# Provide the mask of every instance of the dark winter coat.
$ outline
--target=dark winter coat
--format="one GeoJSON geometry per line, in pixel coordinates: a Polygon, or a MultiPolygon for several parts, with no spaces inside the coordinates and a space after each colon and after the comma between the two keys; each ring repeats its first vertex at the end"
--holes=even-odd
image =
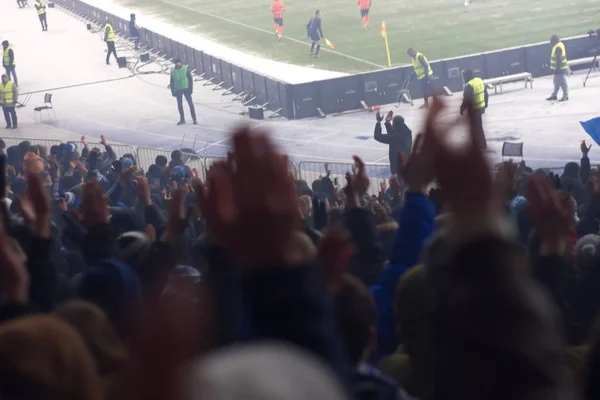
{"type": "Polygon", "coordinates": [[[392,174],[398,174],[399,170],[397,160],[397,154],[401,153],[406,160],[411,151],[412,147],[412,133],[411,131],[404,122],[392,125],[391,123],[387,122],[385,123],[387,134],[382,133],[381,123],[376,123],[374,134],[374,139],[381,143],[389,144],[389,155],[390,169],[392,174]]]}

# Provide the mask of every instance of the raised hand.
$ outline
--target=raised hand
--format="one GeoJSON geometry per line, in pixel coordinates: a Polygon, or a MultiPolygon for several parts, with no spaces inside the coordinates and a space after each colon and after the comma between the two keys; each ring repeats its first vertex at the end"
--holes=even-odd
{"type": "Polygon", "coordinates": [[[25,195],[19,197],[20,210],[34,236],[40,238],[49,239],[51,236],[51,211],[50,200],[38,176],[32,173],[27,173],[28,189],[25,195]]]}
{"type": "Polygon", "coordinates": [[[370,181],[366,173],[365,165],[359,157],[354,156],[355,167],[352,172],[348,172],[346,175],[346,186],[344,187],[344,191],[346,198],[346,203],[348,207],[360,207],[360,197],[365,194],[369,186],[370,181]]]}
{"type": "Polygon", "coordinates": [[[103,146],[107,146],[107,142],[105,136],[103,135],[101,135],[100,139],[101,143],[103,146]]]}
{"type": "Polygon", "coordinates": [[[406,161],[401,153],[397,153],[399,170],[404,181],[408,185],[408,190],[426,193],[428,185],[433,181],[435,175],[433,162],[434,150],[434,140],[431,135],[427,136],[422,134],[418,134],[415,139],[412,151],[406,161]]]}
{"type": "Polygon", "coordinates": [[[396,174],[394,174],[389,178],[389,183],[393,198],[399,197],[403,189],[402,182],[401,182],[396,174]]]}
{"type": "Polygon", "coordinates": [[[235,133],[233,139],[235,150],[233,164],[235,168],[232,176],[234,201],[237,211],[237,217],[234,224],[234,232],[229,241],[236,255],[240,257],[244,267],[251,269],[287,265],[286,250],[292,239],[299,220],[299,208],[295,188],[295,183],[288,173],[287,161],[277,150],[265,133],[258,131],[253,132],[248,128],[242,128],[235,133]]]}
{"type": "Polygon", "coordinates": [[[151,192],[149,184],[146,177],[142,176],[135,179],[137,183],[136,188],[139,201],[146,207],[152,205],[151,192]]]}
{"type": "Polygon", "coordinates": [[[232,184],[233,174],[232,164],[224,161],[214,162],[207,174],[206,179],[206,187],[201,184],[196,186],[196,193],[198,193],[198,207],[205,218],[210,242],[216,245],[225,245],[227,240],[233,233],[235,220],[239,214],[233,196],[233,188],[232,184]]]}
{"type": "Polygon", "coordinates": [[[529,203],[528,209],[534,226],[543,248],[554,253],[559,253],[564,251],[568,243],[571,220],[573,212],[572,208],[572,204],[568,195],[557,191],[554,188],[545,178],[533,176],[529,179],[527,191],[527,199],[529,203]]]}
{"type": "Polygon", "coordinates": [[[515,184],[517,175],[518,166],[512,162],[512,159],[507,162],[502,162],[496,173],[496,178],[494,183],[496,188],[496,192],[499,197],[500,195],[500,200],[503,204],[508,201],[513,197],[515,188],[515,184]]]}
{"type": "Polygon", "coordinates": [[[180,188],[176,188],[171,191],[171,197],[169,201],[168,215],[165,230],[160,240],[167,243],[173,244],[185,230],[188,226],[189,218],[189,213],[192,212],[185,209],[185,200],[189,192],[186,186],[184,185],[180,188]]]}
{"type": "Polygon", "coordinates": [[[394,115],[393,111],[389,111],[386,117],[386,123],[391,122],[392,120],[394,115]]]}
{"type": "Polygon", "coordinates": [[[108,199],[104,196],[104,192],[96,180],[90,180],[83,187],[82,220],[83,225],[89,228],[101,225],[107,225],[109,222],[109,210],[108,199]]]}
{"type": "Polygon", "coordinates": [[[449,132],[457,123],[443,127],[437,124],[440,115],[445,107],[443,101],[435,97],[428,111],[425,126],[425,140],[431,138],[434,149],[434,169],[437,180],[441,187],[445,201],[454,213],[467,215],[479,213],[483,214],[500,207],[493,196],[492,175],[483,151],[478,143],[474,110],[471,103],[467,106],[468,116],[468,135],[467,142],[462,149],[453,149],[448,144],[446,138],[449,132]]]}
{"type": "Polygon", "coordinates": [[[387,189],[387,185],[385,180],[380,182],[380,189],[378,195],[378,200],[380,204],[384,204],[385,202],[385,196],[387,189]]]}
{"type": "Polygon", "coordinates": [[[376,120],[379,124],[382,120],[383,122],[383,117],[382,117],[380,112],[379,109],[376,113],[376,120]]]}
{"type": "Polygon", "coordinates": [[[586,146],[586,143],[584,139],[581,143],[580,148],[583,157],[587,157],[592,146],[593,145],[586,146]]]}
{"type": "Polygon", "coordinates": [[[319,245],[318,252],[318,259],[324,270],[326,289],[329,294],[334,295],[339,287],[343,276],[348,269],[350,261],[356,252],[355,248],[350,244],[348,233],[341,229],[337,228],[327,229],[319,245]]]}
{"type": "Polygon", "coordinates": [[[82,136],[80,140],[81,143],[85,146],[87,146],[87,140],[85,136],[82,136]]]}

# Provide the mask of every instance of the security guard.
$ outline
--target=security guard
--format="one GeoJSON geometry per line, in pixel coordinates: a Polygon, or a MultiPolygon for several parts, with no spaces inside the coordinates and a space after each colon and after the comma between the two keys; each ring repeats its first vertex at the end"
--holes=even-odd
{"type": "Polygon", "coordinates": [[[36,0],[35,5],[42,28],[42,31],[47,31],[47,26],[46,13],[47,13],[46,9],[46,5],[40,0],[36,0]]]}
{"type": "Polygon", "coordinates": [[[16,74],[15,67],[15,61],[14,52],[10,46],[8,41],[4,40],[2,43],[3,49],[3,57],[2,64],[5,69],[6,73],[10,80],[11,72],[12,74],[13,81],[18,87],[18,80],[16,74]]]}
{"type": "Polygon", "coordinates": [[[0,91],[0,103],[2,106],[3,111],[6,122],[6,129],[17,129],[18,126],[16,113],[15,106],[18,96],[17,85],[10,81],[7,74],[3,74],[1,78],[0,91]]]}
{"type": "Polygon", "coordinates": [[[171,70],[170,85],[172,96],[176,97],[180,119],[177,125],[181,125],[186,123],[184,113],[182,101],[184,96],[189,106],[191,115],[194,125],[197,125],[196,115],[192,97],[193,89],[193,77],[187,65],[184,65],[179,58],[174,59],[175,67],[171,70]]]}
{"type": "Polygon", "coordinates": [[[431,77],[433,74],[431,67],[426,57],[421,53],[416,51],[412,47],[407,50],[407,54],[411,57],[414,71],[421,86],[423,93],[424,99],[424,103],[420,108],[424,108],[428,106],[428,99],[431,94],[431,77]]]}
{"type": "Polygon", "coordinates": [[[566,48],[564,44],[557,35],[552,35],[550,41],[552,47],[550,64],[550,68],[554,75],[554,90],[551,96],[546,99],[549,101],[557,100],[558,91],[561,89],[563,94],[559,101],[568,101],[568,85],[567,81],[568,63],[566,48]]]}
{"type": "Polygon", "coordinates": [[[115,45],[115,39],[116,35],[113,26],[107,21],[104,28],[104,40],[107,44],[107,49],[106,64],[110,66],[110,55],[114,53],[115,60],[118,61],[117,56],[115,45]]]}
{"type": "Polygon", "coordinates": [[[469,104],[472,104],[474,115],[474,120],[478,134],[477,139],[482,149],[487,149],[487,145],[484,131],[482,117],[488,104],[488,100],[489,96],[485,85],[482,79],[474,76],[473,70],[465,70],[463,73],[463,79],[465,83],[465,87],[463,93],[463,101],[460,108],[460,114],[462,115],[467,108],[469,104]]]}

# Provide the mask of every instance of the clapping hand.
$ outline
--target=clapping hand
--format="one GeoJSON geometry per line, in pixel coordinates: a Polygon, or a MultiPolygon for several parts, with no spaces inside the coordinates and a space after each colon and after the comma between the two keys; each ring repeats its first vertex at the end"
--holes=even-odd
{"type": "Polygon", "coordinates": [[[19,197],[20,210],[34,236],[40,238],[49,239],[51,236],[51,210],[50,201],[47,194],[44,189],[42,183],[37,175],[32,173],[27,173],[28,189],[25,195],[19,197]]]}
{"type": "Polygon", "coordinates": [[[252,130],[246,127],[240,129],[233,135],[234,149],[232,160],[226,163],[219,163],[210,170],[207,180],[207,188],[197,187],[200,199],[200,208],[205,216],[210,232],[221,242],[229,247],[233,254],[238,257],[244,268],[251,270],[255,269],[289,264],[286,251],[291,242],[300,217],[294,180],[288,173],[286,158],[278,152],[272,142],[264,132],[252,130]]]}
{"type": "Polygon", "coordinates": [[[571,200],[567,194],[559,192],[544,178],[534,176],[528,181],[527,196],[529,204],[528,210],[537,233],[540,239],[542,250],[552,253],[560,253],[564,251],[568,242],[570,225],[573,212],[571,200]]]}
{"type": "Polygon", "coordinates": [[[485,214],[499,209],[498,199],[493,196],[492,175],[483,151],[479,145],[477,137],[478,133],[475,119],[475,111],[471,103],[467,105],[468,115],[467,119],[468,137],[465,145],[460,149],[452,149],[447,142],[447,137],[450,130],[459,124],[460,120],[449,126],[443,127],[436,123],[445,106],[441,99],[436,97],[428,111],[425,126],[425,142],[429,139],[434,150],[433,164],[436,177],[444,195],[444,199],[459,220],[461,215],[485,214]],[[464,178],[468,173],[468,179],[464,178]]]}

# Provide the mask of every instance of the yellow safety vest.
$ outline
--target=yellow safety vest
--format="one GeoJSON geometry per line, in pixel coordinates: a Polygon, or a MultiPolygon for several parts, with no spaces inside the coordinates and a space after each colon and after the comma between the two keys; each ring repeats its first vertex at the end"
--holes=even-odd
{"type": "Polygon", "coordinates": [[[421,80],[428,76],[432,75],[432,70],[430,65],[426,57],[421,53],[417,53],[413,59],[412,60],[413,67],[419,81],[420,80],[421,80]],[[419,59],[422,55],[424,59],[428,66],[428,70],[426,72],[423,66],[420,62],[419,59]]]}
{"type": "Polygon", "coordinates": [[[35,6],[37,10],[39,16],[46,13],[46,8],[45,4],[40,1],[36,1],[35,6]]]}
{"type": "Polygon", "coordinates": [[[566,48],[563,42],[558,42],[552,49],[551,56],[550,69],[553,71],[559,70],[562,71],[568,69],[566,48]],[[560,60],[557,60],[556,52],[559,47],[562,51],[562,55],[560,60]]]}
{"type": "Polygon", "coordinates": [[[9,55],[9,51],[11,50],[11,47],[9,46],[4,50],[3,55],[3,65],[4,67],[13,66],[15,65],[14,60],[14,56],[12,63],[11,63],[9,55]]]}
{"type": "Polygon", "coordinates": [[[0,103],[3,105],[14,105],[13,86],[13,81],[9,81],[5,84],[0,83],[0,103]]]}
{"type": "Polygon", "coordinates": [[[115,38],[115,33],[113,28],[111,24],[110,23],[106,23],[104,30],[105,30],[105,32],[107,27],[109,30],[109,32],[107,36],[107,41],[110,42],[114,42],[115,38]]]}
{"type": "Polygon", "coordinates": [[[474,109],[477,110],[485,108],[486,104],[485,103],[485,86],[484,82],[481,78],[475,77],[466,84],[471,87],[473,91],[473,96],[472,101],[474,109]]]}

